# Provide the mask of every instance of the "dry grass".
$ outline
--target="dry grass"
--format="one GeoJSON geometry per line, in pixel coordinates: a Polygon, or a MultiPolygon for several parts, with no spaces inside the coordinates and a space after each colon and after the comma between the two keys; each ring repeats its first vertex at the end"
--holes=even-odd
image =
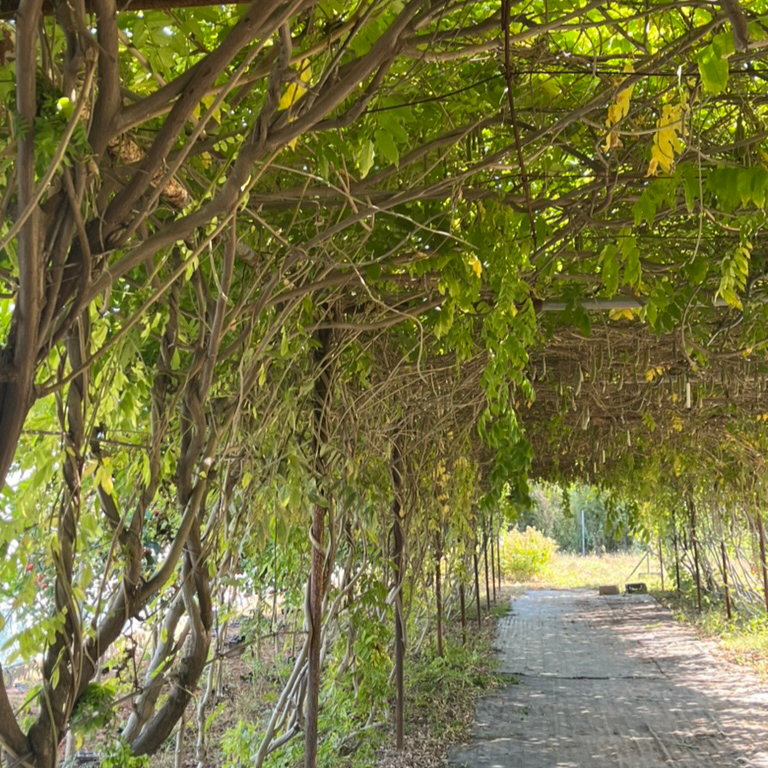
{"type": "Polygon", "coordinates": [[[628,582],[645,582],[650,590],[660,589],[661,585],[658,560],[651,556],[650,562],[640,553],[629,553],[582,556],[578,555],[558,553],[544,568],[543,572],[525,585],[543,588],[596,588],[601,585],[615,584],[621,587],[628,582]]]}
{"type": "Polygon", "coordinates": [[[405,750],[397,753],[391,740],[380,752],[376,768],[444,768],[447,764],[447,755],[451,745],[468,741],[474,721],[477,699],[503,684],[512,682],[511,677],[497,674],[493,643],[495,638],[497,620],[508,612],[513,589],[505,586],[497,596],[497,602],[487,615],[484,602],[482,627],[478,629],[475,615],[468,613],[467,646],[462,648],[460,626],[456,620],[447,624],[447,642],[445,660],[435,657],[432,650],[421,658],[411,661],[407,668],[406,679],[406,709],[407,717],[405,750]]]}
{"type": "Polygon", "coordinates": [[[737,610],[732,621],[727,621],[723,604],[705,598],[703,611],[699,615],[695,603],[695,593],[690,591],[679,598],[673,593],[674,579],[672,572],[665,573],[666,592],[662,592],[658,560],[651,556],[650,563],[640,553],[580,556],[558,553],[539,576],[530,581],[515,585],[515,591],[530,587],[559,589],[574,588],[596,588],[603,584],[615,584],[621,587],[629,581],[646,583],[650,591],[673,611],[679,620],[691,626],[699,636],[715,642],[720,653],[731,662],[747,667],[768,681],[768,618],[759,611],[753,615],[745,609],[737,610]]]}

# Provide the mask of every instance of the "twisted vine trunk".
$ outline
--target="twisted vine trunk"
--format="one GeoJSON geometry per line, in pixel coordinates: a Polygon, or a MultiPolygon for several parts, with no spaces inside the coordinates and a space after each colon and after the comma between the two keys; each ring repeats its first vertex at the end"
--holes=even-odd
{"type": "MultiPolygon", "coordinates": [[[[47,768],[56,764],[58,747],[75,703],[75,695],[80,683],[82,646],[79,641],[81,631],[79,607],[73,593],[74,562],[81,501],[80,488],[84,458],[85,432],[88,392],[88,380],[84,372],[71,381],[66,396],[66,422],[61,425],[65,433],[65,460],[62,466],[66,490],[58,514],[58,534],[52,555],[56,569],[55,592],[55,613],[64,618],[63,624],[46,650],[43,665],[42,705],[37,719],[30,729],[28,736],[36,767],[47,768]],[[65,653],[69,658],[69,663],[62,663],[65,653]]],[[[78,370],[87,356],[89,336],[88,319],[84,312],[65,342],[72,370],[78,370]]]]}
{"type": "Polygon", "coordinates": [[[307,605],[309,641],[306,702],[305,741],[305,768],[315,768],[317,761],[318,736],[319,696],[321,677],[321,659],[325,558],[324,535],[326,511],[329,498],[323,487],[326,480],[326,469],[323,451],[328,442],[328,413],[331,390],[330,354],[331,330],[323,329],[317,332],[316,339],[319,345],[315,352],[314,423],[314,468],[317,481],[318,502],[314,505],[311,530],[311,565],[307,588],[307,605]]]}

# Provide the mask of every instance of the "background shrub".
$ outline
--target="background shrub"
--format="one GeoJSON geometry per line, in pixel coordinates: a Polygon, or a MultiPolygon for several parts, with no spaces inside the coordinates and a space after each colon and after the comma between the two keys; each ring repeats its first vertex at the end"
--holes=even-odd
{"type": "Polygon", "coordinates": [[[518,530],[507,531],[502,534],[501,551],[502,566],[505,577],[519,581],[529,580],[541,574],[545,566],[550,562],[557,550],[557,543],[552,539],[546,536],[534,527],[528,527],[523,533],[518,530]]]}

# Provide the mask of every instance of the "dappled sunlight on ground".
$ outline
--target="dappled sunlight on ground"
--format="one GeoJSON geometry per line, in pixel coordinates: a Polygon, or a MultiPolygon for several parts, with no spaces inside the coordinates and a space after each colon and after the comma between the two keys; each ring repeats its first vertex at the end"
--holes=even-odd
{"type": "Polygon", "coordinates": [[[732,766],[768,766],[768,690],[751,674],[712,655],[709,643],[699,641],[649,596],[597,597],[592,590],[531,590],[514,601],[512,613],[499,623],[498,646],[503,672],[516,676],[518,683],[482,700],[478,707],[474,743],[453,753],[453,766],[521,768],[599,768],[610,766],[633,768],[658,768],[671,765],[701,768],[732,766]]]}

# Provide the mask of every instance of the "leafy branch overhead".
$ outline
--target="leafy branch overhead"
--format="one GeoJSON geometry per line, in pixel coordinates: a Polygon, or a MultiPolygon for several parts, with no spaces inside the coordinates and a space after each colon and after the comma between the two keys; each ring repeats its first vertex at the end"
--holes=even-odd
{"type": "MultiPolygon", "coordinates": [[[[763,455],[766,306],[765,204],[768,187],[767,106],[768,2],[734,3],[535,0],[530,4],[399,0],[266,0],[240,5],[107,0],[51,6],[44,0],[2,0],[0,28],[0,475],[5,485],[0,536],[3,614],[9,605],[17,628],[4,651],[26,661],[42,654],[39,688],[19,710],[0,684],[0,740],[8,753],[35,768],[53,768],[62,742],[113,702],[127,701],[114,754],[132,760],[156,753],[194,708],[203,727],[212,710],[213,673],[235,593],[280,594],[280,608],[294,623],[292,661],[271,709],[250,732],[247,763],[257,766],[302,740],[306,766],[318,761],[329,658],[341,681],[351,674],[359,701],[349,728],[374,730],[389,698],[379,666],[357,663],[358,651],[392,669],[397,690],[414,636],[433,619],[427,588],[435,590],[436,619],[443,628],[443,596],[470,584],[477,553],[493,556],[493,537],[528,499],[529,477],[587,477],[632,490],[632,479],[671,465],[674,478],[712,472],[743,491],[763,455]],[[97,682],[139,626],[155,639],[132,654],[130,680],[97,682]],[[361,652],[352,615],[369,629],[361,652]]],[[[404,733],[401,695],[394,732],[404,733]]]]}

